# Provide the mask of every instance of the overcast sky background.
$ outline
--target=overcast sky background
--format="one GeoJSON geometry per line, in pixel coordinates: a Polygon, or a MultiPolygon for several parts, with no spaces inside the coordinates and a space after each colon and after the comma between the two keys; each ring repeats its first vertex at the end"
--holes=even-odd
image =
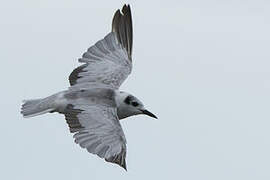
{"type": "Polygon", "coordinates": [[[109,179],[127,180],[149,179],[220,180],[258,179],[263,180],[270,180],[270,60],[270,2],[258,0],[243,1],[213,0],[130,1],[52,0],[2,0],[0,8],[0,42],[1,118],[0,179],[31,180],[63,179],[67,180],[90,179],[109,179]],[[116,165],[108,163],[82,149],[74,143],[63,116],[58,114],[49,114],[25,120],[19,112],[22,99],[45,97],[68,88],[68,75],[78,65],[77,60],[86,49],[105,36],[111,29],[111,22],[114,12],[125,3],[131,3],[134,29],[133,72],[120,89],[133,94],[143,101],[146,107],[158,116],[158,120],[142,116],[131,117],[121,122],[128,142],[127,172],[116,165]]]}

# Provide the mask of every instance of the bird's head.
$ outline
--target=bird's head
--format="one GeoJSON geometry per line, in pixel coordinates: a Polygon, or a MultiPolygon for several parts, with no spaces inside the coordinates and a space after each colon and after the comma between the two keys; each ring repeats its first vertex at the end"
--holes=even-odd
{"type": "Polygon", "coordinates": [[[140,114],[144,114],[157,119],[157,117],[152,113],[145,108],[143,104],[139,99],[132,95],[128,93],[121,91],[116,95],[117,110],[117,114],[119,119],[122,119],[131,116],[140,114]]]}

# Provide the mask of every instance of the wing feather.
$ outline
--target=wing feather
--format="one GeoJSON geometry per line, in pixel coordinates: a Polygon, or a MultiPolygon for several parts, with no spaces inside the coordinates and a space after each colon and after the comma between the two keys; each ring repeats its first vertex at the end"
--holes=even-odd
{"type": "Polygon", "coordinates": [[[130,58],[131,61],[132,50],[133,36],[132,19],[130,7],[129,5],[124,5],[121,13],[120,10],[117,10],[114,16],[112,24],[112,32],[115,32],[117,36],[118,40],[123,47],[127,50],[129,58],[130,58]]]}
{"type": "Polygon", "coordinates": [[[114,98],[113,90],[106,89],[92,90],[94,89],[80,92],[82,94],[73,94],[76,92],[72,92],[66,96],[70,98],[77,97],[76,100],[72,101],[66,108],[64,112],[65,116],[71,132],[74,133],[75,143],[79,144],[81,147],[86,149],[89,153],[95,154],[109,162],[117,164],[126,169],[126,164],[125,160],[126,156],[126,141],[125,136],[117,116],[117,110],[114,98]]]}
{"type": "Polygon", "coordinates": [[[78,61],[85,64],[80,66],[73,70],[69,77],[70,85],[71,85],[70,89],[80,89],[96,87],[101,87],[105,88],[118,89],[123,82],[131,72],[132,68],[132,63],[131,61],[133,36],[132,27],[132,20],[130,6],[128,5],[124,5],[121,11],[117,10],[114,16],[112,23],[112,32],[108,34],[105,38],[99,41],[94,45],[89,48],[82,56],[78,61]]]}

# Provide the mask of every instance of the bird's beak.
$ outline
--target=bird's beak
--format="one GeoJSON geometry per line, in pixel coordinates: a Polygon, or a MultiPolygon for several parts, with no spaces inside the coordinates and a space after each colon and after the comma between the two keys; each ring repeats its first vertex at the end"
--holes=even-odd
{"type": "Polygon", "coordinates": [[[145,109],[143,109],[141,110],[143,114],[147,115],[156,119],[158,119],[154,114],[149,111],[145,109]]]}

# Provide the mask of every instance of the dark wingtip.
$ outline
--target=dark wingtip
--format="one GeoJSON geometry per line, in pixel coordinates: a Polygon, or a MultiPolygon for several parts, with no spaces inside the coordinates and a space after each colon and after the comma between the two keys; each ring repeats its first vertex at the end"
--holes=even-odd
{"type": "Polygon", "coordinates": [[[128,12],[132,11],[130,9],[130,5],[128,4],[124,4],[121,11],[123,12],[123,14],[129,13],[127,12],[130,11],[128,12]]]}
{"type": "Polygon", "coordinates": [[[118,165],[124,169],[126,170],[124,171],[127,171],[126,162],[124,158],[121,163],[121,160],[120,162],[117,156],[107,159],[105,159],[105,161],[113,163],[118,165]]]}
{"type": "Polygon", "coordinates": [[[105,161],[117,164],[118,165],[124,169],[125,169],[126,172],[127,170],[126,163],[125,159],[121,164],[119,161],[113,161],[110,159],[105,159],[105,161]]]}
{"type": "Polygon", "coordinates": [[[127,171],[126,163],[125,159],[126,157],[126,153],[125,148],[122,148],[122,151],[118,154],[109,158],[106,158],[105,161],[109,162],[114,163],[125,169],[127,171]]]}
{"type": "Polygon", "coordinates": [[[121,10],[119,9],[115,12],[112,23],[112,32],[115,32],[118,40],[121,45],[125,48],[128,54],[130,61],[131,59],[132,51],[133,35],[132,18],[130,6],[129,3],[127,6],[125,3],[121,10]]]}
{"type": "Polygon", "coordinates": [[[119,163],[120,168],[121,167],[125,169],[125,171],[127,171],[126,162],[124,159],[124,163],[120,165],[119,163]]]}

